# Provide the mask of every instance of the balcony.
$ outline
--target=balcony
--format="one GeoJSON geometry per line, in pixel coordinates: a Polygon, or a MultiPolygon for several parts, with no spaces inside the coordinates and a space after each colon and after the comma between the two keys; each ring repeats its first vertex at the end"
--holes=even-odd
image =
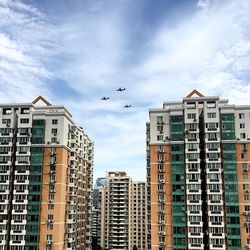
{"type": "Polygon", "coordinates": [[[212,216],[216,215],[220,216],[224,216],[224,215],[223,211],[208,211],[208,216],[212,216]]]}
{"type": "Polygon", "coordinates": [[[202,222],[188,221],[188,226],[190,227],[197,226],[202,227],[203,223],[204,222],[202,222]]]}
{"type": "Polygon", "coordinates": [[[201,194],[201,189],[197,190],[199,189],[195,190],[188,190],[187,188],[187,194],[201,194]]]}
{"type": "Polygon", "coordinates": [[[187,215],[192,216],[193,215],[202,216],[202,211],[189,211],[188,209],[187,214],[187,215]]]}
{"type": "Polygon", "coordinates": [[[23,240],[11,240],[10,242],[10,246],[24,246],[25,245],[25,241],[23,240]]]}
{"type": "MultiPolygon", "coordinates": [[[[208,225],[209,223],[209,227],[224,227],[224,222],[209,222],[208,225]]],[[[249,224],[250,226],[250,223],[249,224]]]]}
{"type": "Polygon", "coordinates": [[[191,238],[203,238],[203,233],[199,232],[188,232],[188,237],[191,238]]]}
{"type": "Polygon", "coordinates": [[[215,250],[219,249],[217,250],[222,250],[226,249],[226,246],[222,244],[214,245],[211,244],[211,245],[210,249],[213,250],[213,249],[215,250]]]}
{"type": "Polygon", "coordinates": [[[197,250],[198,249],[203,250],[204,248],[204,244],[188,244],[188,249],[192,250],[193,249],[197,250]]]}
{"type": "Polygon", "coordinates": [[[209,237],[210,239],[215,238],[225,238],[225,234],[223,233],[209,233],[209,237]]]}

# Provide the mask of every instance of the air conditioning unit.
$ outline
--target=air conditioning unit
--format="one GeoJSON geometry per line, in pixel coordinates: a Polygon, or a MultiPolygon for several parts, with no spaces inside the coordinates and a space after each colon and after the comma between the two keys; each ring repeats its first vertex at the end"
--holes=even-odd
{"type": "Polygon", "coordinates": [[[47,240],[47,245],[52,245],[52,240],[47,240]]]}
{"type": "Polygon", "coordinates": [[[53,203],[53,200],[51,199],[50,198],[49,203],[53,203]]]}
{"type": "Polygon", "coordinates": [[[51,142],[49,141],[47,141],[47,144],[51,144],[51,142]]]}
{"type": "Polygon", "coordinates": [[[51,219],[49,220],[48,221],[49,224],[53,223],[53,220],[51,219]]]}
{"type": "Polygon", "coordinates": [[[61,142],[58,140],[55,142],[58,144],[61,142]]]}

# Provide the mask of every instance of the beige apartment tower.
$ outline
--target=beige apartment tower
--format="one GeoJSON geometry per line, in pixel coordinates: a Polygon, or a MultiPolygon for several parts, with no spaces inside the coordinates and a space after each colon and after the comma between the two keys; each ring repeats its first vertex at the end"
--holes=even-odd
{"type": "Polygon", "coordinates": [[[147,249],[158,250],[175,250],[179,249],[186,250],[235,250],[250,249],[250,177],[249,173],[250,159],[250,106],[230,105],[227,100],[211,96],[207,97],[195,90],[181,101],[175,102],[165,102],[162,109],[153,109],[149,111],[150,121],[147,125],[147,177],[148,211],[147,249]]]}
{"type": "Polygon", "coordinates": [[[146,249],[146,193],[145,195],[146,189],[145,182],[134,182],[125,172],[117,171],[115,172],[108,172],[106,179],[106,186],[101,188],[97,188],[93,191],[99,193],[95,197],[98,201],[96,209],[98,209],[99,219],[95,221],[99,221],[100,225],[98,229],[99,233],[97,236],[99,239],[98,244],[104,249],[132,250],[135,246],[137,250],[142,250],[146,249]]]}
{"type": "Polygon", "coordinates": [[[0,106],[0,202],[0,249],[23,250],[29,250],[44,249],[48,250],[91,249],[91,224],[92,202],[93,162],[93,143],[82,128],[76,125],[67,109],[63,106],[52,105],[40,96],[32,103],[2,104],[0,106]],[[38,102],[43,102],[43,106],[37,106],[38,102]]]}

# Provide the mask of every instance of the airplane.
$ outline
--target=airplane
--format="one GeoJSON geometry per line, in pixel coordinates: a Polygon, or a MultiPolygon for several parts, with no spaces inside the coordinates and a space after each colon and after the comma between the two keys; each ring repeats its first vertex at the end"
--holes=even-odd
{"type": "Polygon", "coordinates": [[[119,88],[115,91],[120,91],[121,92],[127,89],[125,88],[119,88]]]}
{"type": "Polygon", "coordinates": [[[130,108],[132,106],[130,105],[125,105],[124,108],[130,108]]]}
{"type": "Polygon", "coordinates": [[[111,99],[109,97],[105,97],[105,96],[100,99],[102,100],[106,100],[111,99]]]}

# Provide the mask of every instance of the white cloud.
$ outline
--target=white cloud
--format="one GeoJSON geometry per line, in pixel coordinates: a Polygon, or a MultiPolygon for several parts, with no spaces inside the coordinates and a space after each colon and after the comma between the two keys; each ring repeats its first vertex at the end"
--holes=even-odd
{"type": "Polygon", "coordinates": [[[148,108],[161,107],[163,100],[177,100],[188,94],[194,87],[207,95],[220,95],[230,98],[236,102],[246,101],[249,94],[249,80],[245,76],[249,70],[250,60],[249,56],[250,50],[248,28],[250,24],[250,6],[247,0],[237,1],[211,1],[199,0],[197,4],[197,11],[192,15],[183,18],[171,28],[168,24],[168,17],[159,25],[155,27],[156,31],[148,41],[141,41],[142,46],[137,52],[127,45],[134,43],[130,41],[131,30],[126,28],[124,23],[129,17],[129,9],[116,9],[108,11],[101,8],[106,5],[102,2],[97,8],[100,12],[95,15],[78,16],[65,23],[61,31],[65,38],[62,47],[67,51],[70,58],[75,58],[67,64],[67,69],[62,72],[70,86],[76,90],[86,94],[79,106],[69,103],[80,114],[84,114],[87,119],[83,122],[93,135],[96,142],[96,176],[105,174],[106,170],[123,167],[129,171],[136,167],[137,171],[136,176],[145,174],[145,123],[147,119],[148,108]],[[134,108],[127,117],[121,107],[125,102],[133,104],[134,108]],[[114,88],[124,84],[128,88],[121,96],[114,92],[114,88]],[[111,95],[111,101],[107,103],[100,102],[99,98],[103,95],[111,95]],[[246,98],[237,99],[243,93],[246,98]]]}
{"type": "Polygon", "coordinates": [[[30,5],[25,4],[19,1],[9,0],[1,0],[0,5],[0,83],[1,89],[0,94],[2,102],[15,101],[32,101],[32,99],[41,94],[49,95],[49,93],[46,85],[43,81],[50,78],[52,74],[46,67],[45,64],[48,60],[51,53],[50,48],[52,45],[48,37],[50,29],[49,28],[43,19],[43,16],[37,9],[30,5]]]}
{"type": "Polygon", "coordinates": [[[96,150],[95,155],[96,169],[95,176],[105,175],[106,170],[124,169],[138,178],[145,177],[145,125],[149,108],[161,107],[164,100],[178,100],[185,96],[195,87],[206,95],[220,95],[236,103],[247,103],[250,92],[249,70],[250,64],[250,6],[248,0],[198,0],[196,10],[187,16],[176,18],[178,20],[171,28],[168,16],[154,27],[154,32],[143,41],[137,32],[147,32],[148,23],[144,26],[133,17],[135,27],[140,24],[140,28],[128,27],[133,1],[118,1],[97,1],[75,13],[63,17],[57,16],[58,23],[54,26],[49,24],[48,17],[32,6],[20,1],[0,0],[0,86],[5,86],[5,92],[0,92],[0,99],[5,100],[28,100],[42,89],[55,100],[68,106],[78,121],[94,139],[96,150]],[[71,101],[75,98],[62,98],[60,92],[51,93],[53,87],[44,83],[55,76],[80,94],[81,100],[71,101]],[[123,86],[127,88],[122,94],[114,90],[123,86]],[[110,100],[106,102],[99,100],[103,96],[110,96],[110,100]],[[122,107],[126,104],[132,104],[132,108],[127,110],[122,107]],[[53,70],[49,70],[50,64],[54,64],[53,70]]]}

